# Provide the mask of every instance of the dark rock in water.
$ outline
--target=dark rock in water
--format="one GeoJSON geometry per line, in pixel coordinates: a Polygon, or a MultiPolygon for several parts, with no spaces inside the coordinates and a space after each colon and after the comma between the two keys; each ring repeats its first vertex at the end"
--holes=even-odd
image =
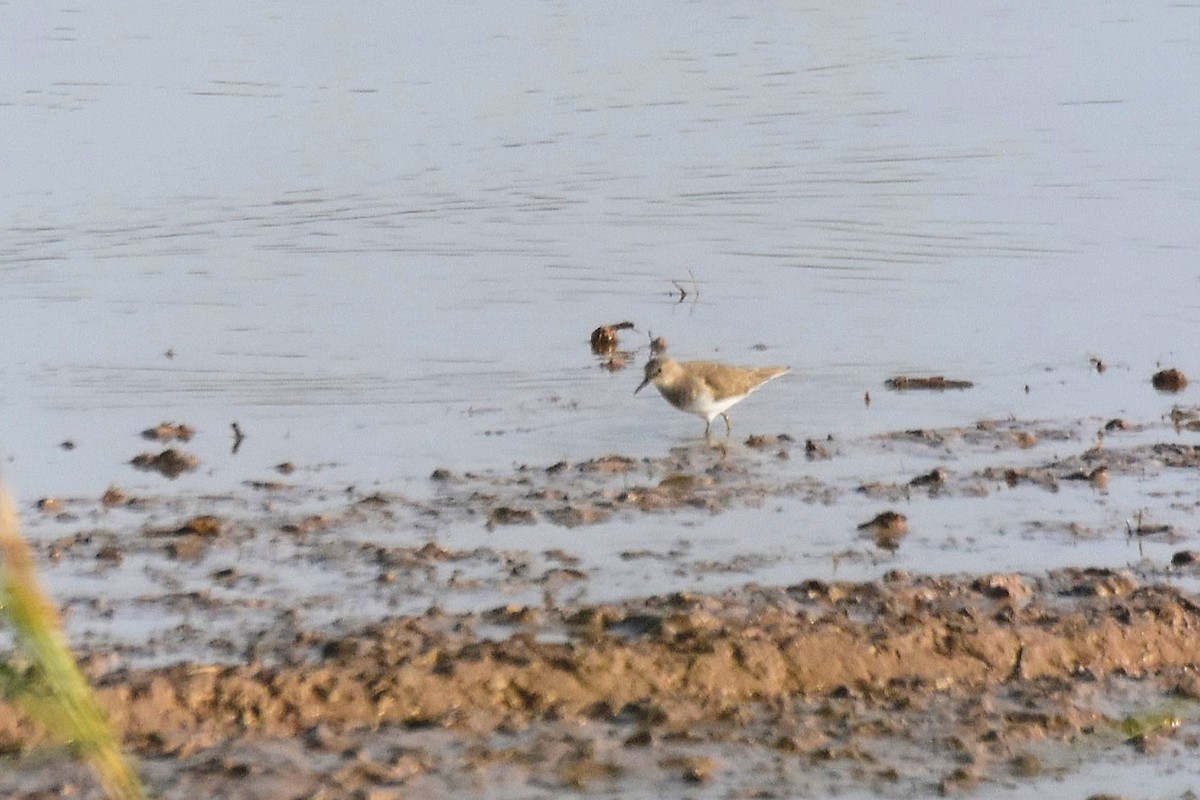
{"type": "Polygon", "coordinates": [[[185,424],[168,422],[164,421],[153,427],[142,431],[141,436],[148,440],[166,442],[177,440],[188,442],[195,434],[194,429],[185,424]]]}
{"type": "Polygon", "coordinates": [[[592,459],[579,465],[579,471],[587,473],[599,473],[614,474],[628,472],[636,466],[636,462],[630,457],[614,454],[604,456],[592,459]]]}
{"type": "Polygon", "coordinates": [[[532,524],[537,520],[533,510],[505,506],[501,506],[492,510],[487,521],[489,531],[499,525],[532,524]]]}
{"type": "Polygon", "coordinates": [[[635,324],[629,321],[599,326],[591,333],[590,342],[592,353],[599,355],[610,355],[616,351],[618,344],[618,331],[633,328],[635,324]]]}
{"type": "Polygon", "coordinates": [[[872,519],[858,526],[859,530],[871,533],[877,546],[883,549],[891,551],[898,549],[900,542],[908,533],[907,518],[902,514],[889,510],[881,513],[872,519]]]}
{"type": "Polygon", "coordinates": [[[196,469],[199,465],[199,459],[193,455],[173,448],[169,448],[158,454],[144,453],[135,456],[130,462],[134,467],[147,471],[155,471],[169,478],[174,479],[183,473],[196,469]]]}
{"type": "Polygon", "coordinates": [[[1200,563],[1200,551],[1185,550],[1176,552],[1173,556],[1171,562],[1172,566],[1191,566],[1200,563]]]}
{"type": "Polygon", "coordinates": [[[973,382],[968,380],[948,379],[942,376],[919,377],[895,376],[885,381],[885,387],[896,391],[915,390],[931,390],[935,391],[954,390],[961,390],[973,387],[973,382]]]}
{"type": "Polygon", "coordinates": [[[823,460],[831,458],[828,449],[821,444],[811,439],[807,439],[805,443],[805,455],[810,460],[823,460]]]}
{"type": "Polygon", "coordinates": [[[1182,391],[1186,387],[1188,382],[1186,377],[1180,370],[1173,368],[1168,368],[1155,373],[1152,377],[1152,384],[1154,388],[1162,392],[1175,393],[1182,391]]]}
{"type": "Polygon", "coordinates": [[[917,487],[925,486],[932,487],[939,487],[945,484],[948,478],[948,473],[946,469],[939,467],[927,473],[918,476],[912,479],[909,483],[910,486],[917,487]]]}
{"type": "Polygon", "coordinates": [[[62,501],[54,497],[46,497],[38,500],[36,504],[37,508],[42,511],[49,514],[57,514],[63,510],[63,505],[62,501]]]}
{"type": "Polygon", "coordinates": [[[101,500],[102,505],[107,508],[127,504],[130,500],[129,496],[122,490],[118,487],[114,485],[110,485],[103,494],[101,500]]]}

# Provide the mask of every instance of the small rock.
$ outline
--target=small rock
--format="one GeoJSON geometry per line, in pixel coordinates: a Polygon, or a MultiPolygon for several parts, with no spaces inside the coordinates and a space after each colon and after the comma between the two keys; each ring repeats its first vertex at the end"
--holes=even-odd
{"type": "Polygon", "coordinates": [[[824,460],[832,458],[827,448],[812,439],[807,439],[805,443],[805,455],[810,460],[824,460]]]}
{"type": "Polygon", "coordinates": [[[53,497],[47,497],[37,500],[36,507],[41,511],[48,514],[57,514],[63,510],[63,503],[60,499],[53,497]]]}
{"type": "Polygon", "coordinates": [[[1069,569],[1062,572],[1071,582],[1065,593],[1069,595],[1084,597],[1122,597],[1130,594],[1137,589],[1138,583],[1132,574],[1126,570],[1116,571],[1104,569],[1089,568],[1080,570],[1069,569]]]}
{"type": "Polygon", "coordinates": [[[207,538],[215,537],[221,534],[223,530],[223,525],[220,519],[211,515],[199,515],[188,520],[174,532],[178,535],[195,535],[207,538]]]}
{"type": "Polygon", "coordinates": [[[162,422],[157,425],[142,431],[141,436],[146,439],[155,441],[168,442],[175,440],[187,442],[194,436],[195,430],[187,425],[180,423],[162,422]]]}
{"type": "Polygon", "coordinates": [[[711,780],[716,770],[716,762],[712,757],[680,756],[664,759],[659,763],[662,768],[678,770],[684,780],[688,782],[697,784],[706,783],[711,780]]]}
{"type": "Polygon", "coordinates": [[[610,511],[590,503],[571,504],[550,510],[547,514],[553,523],[567,527],[576,527],[598,523],[606,519],[611,515],[610,511]]]}
{"type": "Polygon", "coordinates": [[[1154,388],[1160,391],[1170,393],[1176,393],[1182,391],[1187,385],[1188,381],[1185,375],[1177,369],[1173,368],[1168,368],[1155,373],[1152,377],[1152,384],[1154,388]]]}
{"type": "Polygon", "coordinates": [[[591,351],[597,355],[609,355],[615,352],[618,346],[618,331],[634,328],[634,323],[626,321],[619,323],[602,325],[593,330],[590,339],[591,351]]]}
{"type": "Polygon", "coordinates": [[[111,545],[107,545],[100,548],[97,552],[95,558],[98,560],[114,564],[118,564],[122,562],[123,556],[121,552],[116,546],[111,545]]]}
{"type": "Polygon", "coordinates": [[[1193,565],[1200,561],[1200,551],[1187,550],[1177,552],[1172,556],[1171,563],[1174,566],[1188,566],[1193,565]]]}
{"type": "Polygon", "coordinates": [[[1036,434],[1026,431],[1021,431],[1015,434],[1015,439],[1018,446],[1022,449],[1030,449],[1038,444],[1038,438],[1036,434]]]}
{"type": "Polygon", "coordinates": [[[864,530],[880,528],[886,528],[894,530],[903,530],[907,533],[907,520],[905,515],[890,510],[882,512],[870,520],[857,526],[859,530],[864,530]]]}
{"type": "Polygon", "coordinates": [[[966,767],[961,767],[952,771],[939,782],[939,792],[943,795],[947,795],[965,793],[977,786],[979,782],[979,776],[974,770],[966,767]]]}
{"type": "Polygon", "coordinates": [[[1022,600],[1032,596],[1032,591],[1026,584],[1022,577],[1016,574],[994,574],[980,577],[973,582],[972,588],[993,599],[1001,599],[1022,600]]]}
{"type": "Polygon", "coordinates": [[[633,459],[625,456],[611,454],[587,461],[579,465],[579,470],[583,472],[592,472],[614,474],[624,473],[632,469],[636,463],[633,459]]]}
{"type": "Polygon", "coordinates": [[[1043,772],[1043,766],[1041,760],[1035,755],[1028,753],[1023,753],[1013,757],[1010,761],[1010,766],[1014,775],[1018,777],[1027,779],[1036,777],[1043,772]]]}
{"type": "Polygon", "coordinates": [[[858,526],[859,530],[868,531],[873,535],[876,545],[882,549],[892,551],[897,549],[901,540],[908,534],[907,518],[902,514],[890,510],[881,513],[872,519],[858,526]]]}
{"type": "Polygon", "coordinates": [[[208,543],[203,536],[196,535],[186,535],[168,544],[166,549],[168,557],[178,560],[198,560],[204,555],[208,548],[208,543]]]}
{"type": "Polygon", "coordinates": [[[532,524],[536,521],[535,513],[531,510],[505,506],[500,506],[492,510],[487,521],[487,527],[490,531],[499,525],[532,524]]]}
{"type": "Polygon", "coordinates": [[[623,746],[629,748],[650,747],[654,742],[653,734],[650,728],[646,727],[641,727],[623,741],[623,746]]]}
{"type": "Polygon", "coordinates": [[[915,487],[925,486],[934,487],[938,487],[942,486],[946,483],[948,476],[948,472],[944,468],[938,467],[927,473],[918,476],[912,479],[909,485],[915,487]]]}
{"type": "Polygon", "coordinates": [[[697,475],[685,473],[675,473],[665,477],[659,482],[658,488],[684,492],[713,485],[715,479],[706,475],[697,475]]]}
{"type": "Polygon", "coordinates": [[[896,376],[885,380],[885,387],[896,391],[917,390],[931,390],[936,391],[969,389],[975,385],[970,380],[948,379],[942,376],[919,377],[901,376],[896,376]]]}
{"type": "Polygon", "coordinates": [[[174,479],[184,472],[195,470],[199,464],[199,459],[193,455],[173,448],[169,448],[158,454],[141,453],[129,462],[137,468],[147,471],[156,471],[168,478],[174,479]]]}
{"type": "Polygon", "coordinates": [[[423,559],[440,561],[452,559],[455,554],[431,540],[415,551],[415,555],[423,559]]]}

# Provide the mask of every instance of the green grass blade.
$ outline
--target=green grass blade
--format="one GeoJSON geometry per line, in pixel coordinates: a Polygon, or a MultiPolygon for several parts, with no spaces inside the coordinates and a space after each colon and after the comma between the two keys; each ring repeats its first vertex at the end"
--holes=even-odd
{"type": "Polygon", "coordinates": [[[33,665],[39,678],[23,692],[16,691],[16,699],[24,710],[51,733],[77,749],[97,774],[108,796],[117,800],[144,800],[146,795],[137,776],[122,753],[117,738],[108,724],[66,641],[60,616],[40,585],[28,544],[21,533],[15,508],[6,491],[0,486],[0,597],[5,615],[13,627],[18,645],[33,665]]]}

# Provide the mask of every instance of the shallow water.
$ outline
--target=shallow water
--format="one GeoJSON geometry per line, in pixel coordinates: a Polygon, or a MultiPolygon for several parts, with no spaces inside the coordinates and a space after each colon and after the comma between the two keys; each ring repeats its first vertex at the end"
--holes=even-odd
{"type": "Polygon", "coordinates": [[[737,410],[738,431],[787,431],[803,436],[961,423],[988,416],[1155,415],[1172,405],[1145,385],[1158,360],[1197,373],[1190,349],[1200,323],[1196,292],[1200,100],[1184,89],[1197,64],[1193,7],[1115,3],[1096,10],[945,10],[913,2],[884,15],[869,7],[771,9],[675,4],[652,10],[574,8],[535,2],[504,10],[378,5],[367,11],[272,10],[227,3],[205,14],[130,4],[95,10],[15,10],[0,98],[5,127],[0,341],[6,475],[26,496],[148,482],[120,466],[139,447],[132,434],[164,417],[196,425],[205,470],[187,482],[225,485],[282,461],[329,464],[328,481],[404,481],[440,465],[481,466],[619,450],[654,454],[700,430],[653,397],[632,398],[638,364],[614,376],[599,369],[583,343],[596,324],[631,319],[630,349],[665,334],[676,356],[792,364],[796,371],[737,410]],[[891,395],[879,384],[895,372],[935,372],[977,381],[969,393],[891,395]],[[250,437],[237,457],[227,456],[233,419],[250,437]],[[1103,377],[1090,370],[1090,355],[1112,365],[1103,377]],[[672,281],[692,289],[681,304],[672,281]]]}
{"type": "MultiPolygon", "coordinates": [[[[9,7],[0,46],[0,177],[0,453],[4,475],[27,508],[41,495],[97,497],[112,483],[139,494],[230,492],[292,461],[301,485],[428,494],[434,467],[466,472],[587,459],[608,452],[655,457],[700,438],[701,421],[675,412],[651,391],[633,396],[650,335],[665,336],[675,357],[790,364],[794,371],[733,410],[735,434],[780,433],[845,443],[838,459],[780,465],[780,480],[809,474],[838,485],[916,475],[947,461],[946,453],[865,446],[871,434],[1005,418],[1066,421],[1078,438],[1039,446],[1032,460],[1080,452],[1109,417],[1152,423],[1193,397],[1156,394],[1148,379],[1162,365],[1199,376],[1200,146],[1198,13],[1195,5],[1121,2],[1066,8],[840,4],[835,8],[704,3],[580,7],[535,1],[501,6],[384,4],[336,8],[217,3],[191,10],[129,2],[98,8],[9,7]],[[182,420],[200,431],[188,446],[203,466],[171,483],[125,463],[152,446],[136,434],[159,420],[182,420]],[[612,374],[586,348],[592,327],[630,319],[631,366],[612,374]],[[882,381],[900,372],[973,379],[964,392],[887,392],[882,381]],[[233,454],[232,421],[248,436],[233,454]]],[[[503,531],[502,547],[578,551],[592,573],[583,597],[831,577],[871,578],[892,567],[917,571],[1034,570],[1070,564],[1159,567],[1194,535],[1190,475],[1115,483],[1107,494],[1023,489],[978,499],[910,500],[911,537],[895,555],[876,554],[852,532],[881,505],[852,495],[830,508],[786,500],[716,516],[694,513],[604,524],[587,536],[543,525],[503,531]],[[1177,527],[1183,543],[1129,540],[1124,521],[1147,507],[1177,527]],[[669,551],[685,540],[689,566],[613,556],[634,543],[669,551]],[[750,553],[739,571],[710,568],[750,553]]],[[[489,541],[481,526],[461,524],[431,534],[454,547],[489,541]]],[[[338,595],[298,557],[291,565],[318,599],[338,595]]],[[[155,620],[121,620],[133,638],[155,628],[155,620]]],[[[57,533],[51,522],[31,522],[35,541],[57,533]]],[[[380,533],[420,543],[428,530],[380,533]]],[[[1197,434],[1156,431],[1149,435],[1191,442],[1197,434]]],[[[82,592],[74,572],[49,579],[82,592]]],[[[955,451],[961,471],[983,456],[955,451]]]]}

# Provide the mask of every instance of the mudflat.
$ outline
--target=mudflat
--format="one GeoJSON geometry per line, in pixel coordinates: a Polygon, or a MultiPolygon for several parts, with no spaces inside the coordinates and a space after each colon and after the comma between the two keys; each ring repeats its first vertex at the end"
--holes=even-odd
{"type": "MultiPolygon", "coordinates": [[[[1199,605],[1189,587],[1200,562],[1179,525],[1155,526],[1145,518],[1106,535],[1165,544],[1171,559],[1144,558],[1124,568],[1080,564],[1037,570],[932,574],[886,565],[899,549],[929,547],[895,510],[846,530],[838,560],[871,559],[879,578],[759,582],[770,557],[752,550],[721,562],[676,541],[610,553],[613,561],[668,577],[603,601],[606,573],[583,556],[596,533],[682,515],[769,514],[782,501],[823,508],[859,503],[921,515],[925,504],[976,502],[1008,492],[1101,493],[1128,477],[1171,484],[1198,464],[1196,446],[1161,438],[1171,425],[1110,425],[1109,432],[1150,430],[1150,436],[1097,446],[1066,427],[1006,421],[950,430],[909,430],[856,443],[800,441],[784,434],[674,450],[658,460],[611,455],[489,472],[435,470],[419,495],[261,480],[224,495],[127,494],[114,485],[101,498],[43,498],[26,516],[50,582],[68,595],[66,610],[86,670],[157,797],[553,797],[565,791],[701,796],[968,793],[985,786],[1019,787],[1078,773],[1091,759],[1197,749],[1199,605]],[[803,457],[815,466],[854,448],[890,454],[951,447],[971,452],[932,470],[909,470],[891,480],[780,479],[779,465],[803,457]],[[529,550],[530,534],[571,531],[579,546],[529,550]],[[726,588],[698,592],[685,584],[708,571],[727,575],[726,588]],[[1038,455],[1039,442],[1056,442],[1069,452],[1038,455]]],[[[101,796],[87,771],[9,706],[0,706],[0,789],[9,797],[101,796]]]]}

